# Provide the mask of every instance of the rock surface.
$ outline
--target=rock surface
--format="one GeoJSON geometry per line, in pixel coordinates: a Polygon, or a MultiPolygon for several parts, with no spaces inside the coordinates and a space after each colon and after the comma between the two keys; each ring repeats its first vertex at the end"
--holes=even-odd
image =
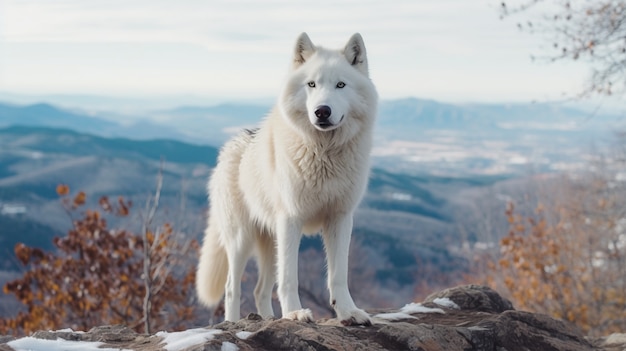
{"type": "MultiPolygon", "coordinates": [[[[579,329],[571,324],[542,315],[514,310],[511,303],[487,287],[468,285],[445,290],[429,296],[422,304],[410,304],[399,310],[370,311],[375,324],[370,327],[344,327],[335,319],[320,320],[315,323],[307,323],[281,319],[262,320],[258,315],[252,314],[236,323],[224,322],[208,328],[176,333],[159,333],[155,335],[140,335],[123,326],[108,326],[95,328],[85,333],[63,331],[34,333],[33,338],[53,340],[60,339],[78,342],[99,341],[104,348],[148,351],[165,350],[238,350],[411,350],[429,351],[472,350],[506,351],[527,350],[623,350],[626,343],[626,335],[620,334],[591,342],[587,340],[579,329]],[[173,340],[179,340],[176,346],[173,340]]],[[[15,341],[1,340],[0,349],[14,351],[15,341]]]]}

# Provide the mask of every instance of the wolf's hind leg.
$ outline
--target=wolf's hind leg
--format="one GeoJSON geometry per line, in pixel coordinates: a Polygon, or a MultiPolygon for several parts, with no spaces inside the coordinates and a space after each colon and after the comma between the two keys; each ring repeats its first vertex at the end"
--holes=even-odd
{"type": "Polygon", "coordinates": [[[255,300],[257,311],[261,316],[265,318],[274,316],[272,305],[272,291],[276,281],[275,260],[276,251],[274,241],[272,237],[266,233],[259,233],[257,236],[257,264],[259,277],[254,292],[255,300]]]}
{"type": "MultiPolygon", "coordinates": [[[[226,248],[228,259],[229,270],[225,290],[225,320],[230,321],[236,321],[240,319],[241,283],[242,276],[247,262],[250,256],[251,250],[251,246],[243,240],[232,240],[226,248]]],[[[240,235],[245,234],[240,232],[240,235]]]]}

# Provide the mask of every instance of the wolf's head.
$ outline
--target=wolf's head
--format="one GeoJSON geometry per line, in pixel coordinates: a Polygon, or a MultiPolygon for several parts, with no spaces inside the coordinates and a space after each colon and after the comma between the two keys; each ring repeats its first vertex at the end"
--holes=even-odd
{"type": "Polygon", "coordinates": [[[374,86],[369,77],[366,51],[361,34],[354,34],[342,50],[330,50],[313,45],[306,33],[302,33],[297,39],[293,55],[293,61],[288,80],[280,99],[280,104],[283,114],[296,128],[305,133],[321,133],[333,131],[334,136],[345,140],[353,137],[365,128],[373,125],[377,107],[377,94],[374,86]]]}

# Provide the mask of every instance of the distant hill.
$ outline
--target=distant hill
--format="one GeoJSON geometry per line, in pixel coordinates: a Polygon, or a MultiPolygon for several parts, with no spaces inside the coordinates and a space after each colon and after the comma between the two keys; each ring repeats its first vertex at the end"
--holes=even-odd
{"type": "Polygon", "coordinates": [[[540,128],[548,130],[580,129],[591,126],[595,128],[602,127],[598,122],[606,123],[608,119],[615,120],[615,116],[597,115],[595,120],[590,112],[569,108],[563,105],[544,103],[514,104],[450,104],[429,100],[413,98],[382,101],[379,107],[379,127],[384,128],[403,126],[420,127],[430,129],[444,129],[457,130],[494,128],[507,129],[514,125],[518,128],[523,130],[540,128]]]}
{"type": "Polygon", "coordinates": [[[133,139],[152,139],[157,138],[184,139],[184,136],[175,129],[170,128],[150,122],[146,119],[137,118],[131,119],[131,123],[119,123],[101,117],[102,114],[95,116],[60,108],[46,103],[40,103],[29,105],[17,105],[0,103],[0,127],[14,126],[18,125],[25,126],[35,126],[71,129],[75,131],[110,137],[129,137],[133,139]]]}
{"type": "Polygon", "coordinates": [[[69,223],[59,204],[55,189],[58,184],[68,184],[73,191],[84,190],[90,197],[92,205],[96,203],[98,197],[104,195],[116,197],[123,196],[132,200],[140,206],[154,190],[158,173],[163,159],[164,188],[162,193],[164,206],[174,209],[189,205],[188,211],[180,214],[180,219],[199,227],[203,221],[202,208],[206,207],[206,182],[210,169],[215,165],[218,149],[208,146],[194,145],[172,140],[133,140],[121,138],[106,138],[64,129],[39,127],[15,126],[0,129],[0,202],[8,201],[21,203],[28,208],[27,217],[44,225],[58,229],[66,228],[69,223]]]}
{"type": "Polygon", "coordinates": [[[117,157],[121,155],[127,158],[136,157],[154,160],[163,160],[175,163],[202,163],[214,167],[218,151],[215,147],[195,145],[173,140],[160,139],[148,140],[133,140],[125,138],[107,138],[80,133],[69,129],[55,129],[43,127],[13,126],[0,129],[0,135],[8,139],[4,142],[10,148],[12,143],[18,143],[22,147],[28,147],[28,150],[49,153],[58,153],[81,156],[117,157]]]}
{"type": "Polygon", "coordinates": [[[145,200],[153,190],[161,159],[165,162],[164,176],[167,181],[163,193],[170,207],[181,190],[181,181],[193,184],[195,193],[187,198],[195,207],[196,222],[202,222],[203,215],[199,211],[205,206],[206,196],[204,189],[209,168],[215,165],[218,150],[214,147],[194,145],[172,140],[133,140],[121,138],[106,138],[77,132],[72,130],[34,126],[14,126],[0,129],[0,209],[5,204],[17,204],[27,208],[27,213],[14,215],[0,213],[0,258],[0,268],[15,267],[16,262],[11,259],[14,245],[19,242],[46,249],[52,248],[51,238],[56,235],[62,235],[71,223],[70,219],[63,211],[55,191],[57,184],[69,184],[73,191],[83,190],[87,192],[92,206],[100,195],[120,195],[128,198],[145,200]]]}
{"type": "Polygon", "coordinates": [[[49,104],[43,103],[33,104],[34,105],[20,106],[4,104],[0,104],[0,126],[18,125],[39,126],[59,127],[70,128],[77,130],[98,130],[103,131],[111,129],[118,125],[113,122],[107,121],[93,117],[81,115],[68,111],[57,108],[49,104]]]}

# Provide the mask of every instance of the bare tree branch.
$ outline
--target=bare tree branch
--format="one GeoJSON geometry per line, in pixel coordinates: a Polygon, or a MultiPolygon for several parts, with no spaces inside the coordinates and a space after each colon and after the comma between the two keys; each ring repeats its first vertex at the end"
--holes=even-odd
{"type": "Polygon", "coordinates": [[[594,94],[605,95],[622,94],[626,93],[626,0],[512,0],[501,3],[500,12],[501,18],[520,16],[523,12],[530,16],[533,11],[545,10],[544,15],[537,18],[518,23],[518,27],[523,30],[544,35],[547,42],[551,44],[552,50],[539,57],[553,62],[566,59],[586,61],[590,69],[590,76],[586,86],[582,90],[579,97],[586,97],[594,94]]]}
{"type": "Polygon", "coordinates": [[[143,305],[143,315],[145,332],[150,333],[151,331],[150,318],[152,310],[152,298],[155,292],[153,286],[152,263],[152,258],[151,253],[155,251],[152,246],[159,242],[158,237],[158,230],[153,233],[152,243],[150,243],[150,228],[156,212],[158,208],[163,181],[163,163],[162,160],[157,177],[157,183],[155,193],[151,202],[150,197],[146,202],[147,217],[142,220],[142,232],[144,244],[143,247],[144,258],[143,265],[143,275],[145,290],[143,305]]]}

